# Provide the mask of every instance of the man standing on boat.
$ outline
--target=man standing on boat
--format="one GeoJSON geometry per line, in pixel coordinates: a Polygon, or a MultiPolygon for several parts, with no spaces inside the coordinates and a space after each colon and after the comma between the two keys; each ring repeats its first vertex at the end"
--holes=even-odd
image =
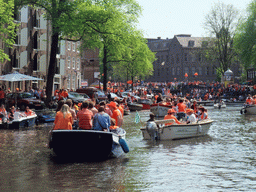
{"type": "Polygon", "coordinates": [[[179,120],[184,117],[185,117],[186,106],[183,102],[185,101],[182,99],[180,99],[178,104],[177,105],[178,109],[177,118],[179,120]]]}
{"type": "MultiPolygon", "coordinates": [[[[164,118],[164,120],[173,119],[174,119],[175,123],[177,124],[181,124],[181,121],[180,123],[174,115],[176,112],[174,109],[170,109],[169,108],[168,113],[164,118]]],[[[165,126],[174,124],[172,123],[166,123],[165,126]]]]}
{"type": "Polygon", "coordinates": [[[112,112],[113,113],[111,118],[114,118],[116,121],[116,126],[117,126],[121,127],[123,123],[123,119],[121,111],[117,108],[117,106],[116,102],[112,102],[114,101],[110,102],[109,106],[112,112]]]}
{"type": "Polygon", "coordinates": [[[88,109],[89,103],[88,105],[88,101],[84,101],[82,104],[82,109],[77,112],[77,118],[79,123],[78,124],[80,129],[83,129],[88,130],[92,129],[92,122],[93,116],[93,112],[88,109]]]}

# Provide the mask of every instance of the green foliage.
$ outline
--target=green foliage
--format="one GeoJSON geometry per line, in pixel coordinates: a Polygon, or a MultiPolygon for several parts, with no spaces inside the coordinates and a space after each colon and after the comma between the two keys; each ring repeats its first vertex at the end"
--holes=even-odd
{"type": "Polygon", "coordinates": [[[235,47],[238,52],[240,55],[243,62],[244,68],[247,69],[252,66],[256,67],[256,28],[255,24],[256,20],[256,1],[254,0],[249,6],[247,10],[247,15],[241,23],[238,29],[238,31],[235,37],[235,47]]]}
{"type": "MultiPolygon", "coordinates": [[[[14,17],[13,19],[14,13],[14,0],[0,0],[0,41],[2,41],[6,47],[11,47],[15,42],[14,40],[16,36],[15,31],[16,24],[14,22],[14,17]]],[[[4,54],[4,50],[0,49],[0,62],[2,62],[6,59],[9,60],[9,56],[5,53],[4,54]]]]}

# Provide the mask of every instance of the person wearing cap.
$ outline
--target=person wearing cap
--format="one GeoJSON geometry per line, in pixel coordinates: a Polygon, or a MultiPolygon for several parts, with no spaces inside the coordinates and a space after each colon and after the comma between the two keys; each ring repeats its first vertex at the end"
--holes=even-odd
{"type": "Polygon", "coordinates": [[[116,102],[112,101],[111,101],[109,105],[110,108],[112,112],[112,114],[111,118],[114,118],[116,121],[116,126],[117,126],[121,127],[123,123],[123,119],[121,111],[117,108],[117,106],[116,102]]]}
{"type": "Polygon", "coordinates": [[[110,108],[109,109],[108,105],[106,105],[105,101],[101,101],[99,105],[104,107],[104,111],[111,117],[113,113],[112,112],[110,108]]]}
{"type": "MultiPolygon", "coordinates": [[[[165,115],[164,120],[173,119],[174,119],[175,123],[177,124],[181,124],[181,122],[177,120],[177,118],[173,115],[177,112],[173,109],[169,109],[167,115],[165,115]]],[[[174,124],[172,123],[166,123],[165,126],[174,124]]]]}
{"type": "Polygon", "coordinates": [[[188,115],[188,120],[185,122],[188,124],[196,123],[197,120],[195,114],[194,115],[194,110],[189,108],[186,110],[187,117],[188,115]]]}

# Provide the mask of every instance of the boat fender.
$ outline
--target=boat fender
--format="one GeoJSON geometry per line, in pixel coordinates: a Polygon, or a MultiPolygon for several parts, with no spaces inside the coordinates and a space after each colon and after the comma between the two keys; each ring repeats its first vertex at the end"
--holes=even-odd
{"type": "Polygon", "coordinates": [[[247,113],[247,110],[245,108],[244,113],[247,113]]]}
{"type": "Polygon", "coordinates": [[[119,139],[119,143],[125,153],[128,153],[129,151],[129,147],[125,139],[121,138],[119,139]]]}

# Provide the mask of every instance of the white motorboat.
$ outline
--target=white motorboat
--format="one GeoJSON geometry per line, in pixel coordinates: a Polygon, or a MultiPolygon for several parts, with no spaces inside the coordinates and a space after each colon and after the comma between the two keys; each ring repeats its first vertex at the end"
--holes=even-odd
{"type": "Polygon", "coordinates": [[[214,108],[217,109],[226,108],[226,104],[224,103],[216,103],[215,105],[214,103],[214,108]]]}
{"type": "Polygon", "coordinates": [[[167,115],[168,110],[172,108],[170,105],[161,104],[157,103],[158,104],[152,104],[150,107],[150,111],[154,114],[155,114],[156,117],[165,117],[163,116],[167,115]]]}
{"type": "Polygon", "coordinates": [[[247,105],[243,107],[240,112],[241,114],[252,115],[256,115],[256,105],[247,105]]]}
{"type": "Polygon", "coordinates": [[[207,134],[210,127],[213,122],[213,120],[208,119],[200,121],[194,124],[183,124],[177,125],[179,124],[174,124],[166,126],[161,126],[157,127],[157,123],[159,125],[163,125],[166,123],[174,122],[174,120],[170,119],[172,120],[163,120],[153,121],[147,122],[147,126],[145,128],[141,128],[142,133],[145,140],[155,139],[158,140],[169,140],[187,138],[203,136],[207,134]]]}

